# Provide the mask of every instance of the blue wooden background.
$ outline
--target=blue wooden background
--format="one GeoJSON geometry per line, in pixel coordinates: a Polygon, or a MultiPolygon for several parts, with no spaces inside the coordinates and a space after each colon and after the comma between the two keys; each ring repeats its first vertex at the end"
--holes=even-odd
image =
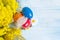
{"type": "Polygon", "coordinates": [[[17,0],[20,2],[19,7],[21,4],[21,8],[22,8],[26,6],[30,7],[32,9],[34,16],[33,18],[36,20],[36,24],[34,25],[33,26],[30,30],[27,30],[23,31],[23,35],[26,39],[27,40],[60,40],[60,0],[17,0]]]}

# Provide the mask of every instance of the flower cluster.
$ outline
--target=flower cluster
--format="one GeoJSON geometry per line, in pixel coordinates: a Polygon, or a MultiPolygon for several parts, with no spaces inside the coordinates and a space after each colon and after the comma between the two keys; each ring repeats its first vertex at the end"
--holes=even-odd
{"type": "Polygon", "coordinates": [[[16,0],[1,0],[0,3],[0,25],[4,25],[3,26],[10,24],[12,21],[13,15],[16,11],[16,10],[18,7],[18,2],[17,4],[16,0]]]}
{"type": "Polygon", "coordinates": [[[19,37],[17,36],[19,35],[20,37],[21,33],[21,30],[19,29],[15,29],[9,28],[9,24],[12,23],[13,19],[13,15],[14,15],[18,7],[18,2],[15,1],[17,0],[0,0],[0,40],[14,40],[14,38],[19,37]],[[16,37],[15,37],[15,36],[16,36],[16,37]]]}

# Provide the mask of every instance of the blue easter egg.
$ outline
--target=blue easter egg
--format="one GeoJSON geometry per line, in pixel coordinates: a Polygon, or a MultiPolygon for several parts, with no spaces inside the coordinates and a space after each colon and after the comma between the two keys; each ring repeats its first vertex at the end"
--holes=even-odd
{"type": "Polygon", "coordinates": [[[31,9],[27,7],[24,7],[22,10],[23,15],[28,18],[31,19],[33,17],[33,13],[31,9]]]}

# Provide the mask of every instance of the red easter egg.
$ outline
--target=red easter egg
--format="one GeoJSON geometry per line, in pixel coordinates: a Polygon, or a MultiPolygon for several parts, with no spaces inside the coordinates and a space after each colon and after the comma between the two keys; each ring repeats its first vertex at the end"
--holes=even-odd
{"type": "Polygon", "coordinates": [[[31,20],[29,19],[27,19],[27,20],[22,26],[23,29],[25,29],[29,28],[31,24],[31,20]]]}

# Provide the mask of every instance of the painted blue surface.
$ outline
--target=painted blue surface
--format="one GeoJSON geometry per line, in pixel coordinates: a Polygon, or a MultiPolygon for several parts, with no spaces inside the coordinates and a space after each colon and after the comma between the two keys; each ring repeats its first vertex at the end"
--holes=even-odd
{"type": "Polygon", "coordinates": [[[28,18],[30,19],[33,18],[33,14],[32,10],[28,7],[24,7],[22,10],[23,15],[28,18]]]}
{"type": "Polygon", "coordinates": [[[35,26],[34,24],[33,27],[29,30],[23,31],[23,35],[26,39],[27,40],[60,40],[60,0],[20,0],[21,6],[22,8],[26,6],[30,7],[33,11],[34,17],[34,18],[38,20],[38,22],[35,26]]]}

